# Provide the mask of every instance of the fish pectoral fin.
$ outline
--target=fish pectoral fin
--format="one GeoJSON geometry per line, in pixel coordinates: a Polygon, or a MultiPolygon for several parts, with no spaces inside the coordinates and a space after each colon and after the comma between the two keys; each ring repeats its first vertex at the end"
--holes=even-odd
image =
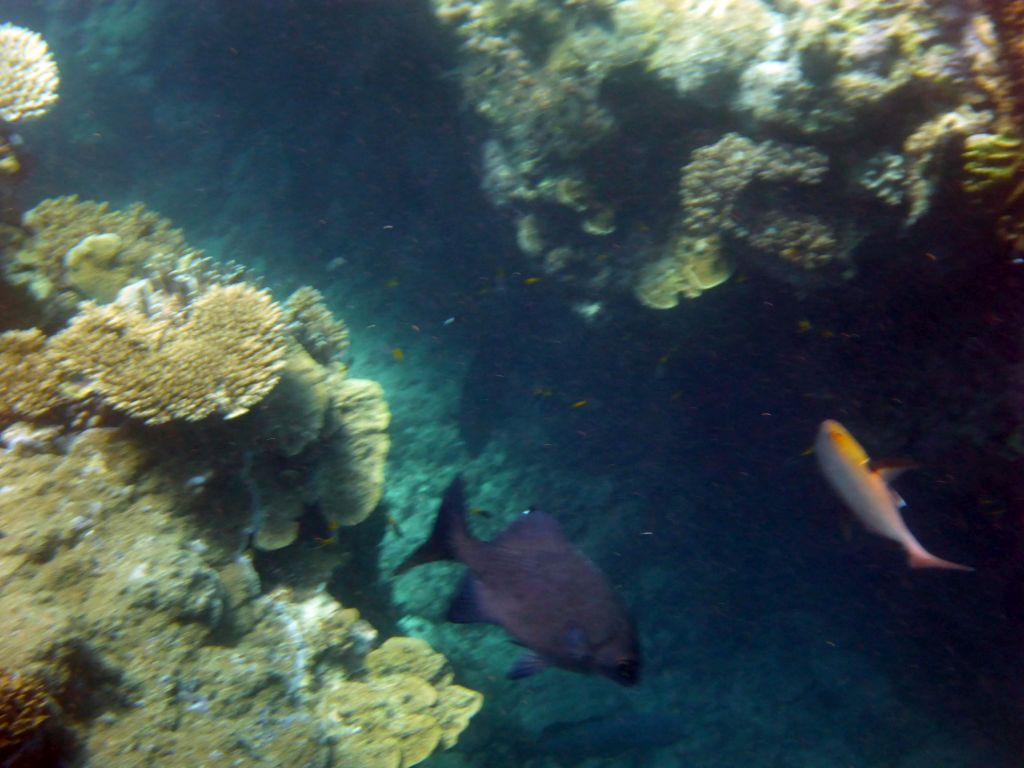
{"type": "Polygon", "coordinates": [[[908,470],[917,468],[919,465],[911,459],[903,457],[904,458],[873,459],[868,461],[868,466],[871,471],[880,475],[884,481],[888,483],[893,481],[903,473],[908,470]]]}
{"type": "Polygon", "coordinates": [[[531,676],[546,669],[548,665],[539,655],[532,653],[527,653],[520,656],[512,666],[507,674],[507,679],[520,679],[531,676]]]}
{"type": "Polygon", "coordinates": [[[479,584],[471,574],[467,573],[462,579],[450,605],[446,617],[449,622],[458,623],[496,623],[488,614],[481,602],[479,584]]]}

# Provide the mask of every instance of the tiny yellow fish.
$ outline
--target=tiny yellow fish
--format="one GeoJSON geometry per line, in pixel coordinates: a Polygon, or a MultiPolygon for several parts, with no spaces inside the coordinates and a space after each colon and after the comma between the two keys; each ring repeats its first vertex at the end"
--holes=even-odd
{"type": "Polygon", "coordinates": [[[585,399],[581,399],[571,404],[571,409],[577,409],[585,407],[589,402],[585,399]]]}
{"type": "Polygon", "coordinates": [[[829,329],[825,329],[820,332],[820,336],[823,338],[828,339],[834,338],[836,336],[835,332],[829,329]]]}
{"type": "Polygon", "coordinates": [[[405,359],[405,354],[401,347],[394,347],[391,351],[392,356],[395,362],[401,362],[405,359]]]}
{"type": "Polygon", "coordinates": [[[534,277],[528,277],[523,280],[525,285],[532,285],[540,282],[541,278],[533,276],[534,277]]]}
{"type": "Polygon", "coordinates": [[[485,518],[490,519],[492,516],[490,512],[484,509],[477,507],[473,507],[468,510],[470,514],[478,515],[485,518]]]}
{"type": "Polygon", "coordinates": [[[401,282],[396,278],[390,278],[386,283],[386,287],[390,289],[396,288],[401,282]]]}
{"type": "Polygon", "coordinates": [[[812,329],[812,325],[810,321],[806,319],[800,319],[797,324],[797,331],[800,333],[805,333],[812,329]]]}

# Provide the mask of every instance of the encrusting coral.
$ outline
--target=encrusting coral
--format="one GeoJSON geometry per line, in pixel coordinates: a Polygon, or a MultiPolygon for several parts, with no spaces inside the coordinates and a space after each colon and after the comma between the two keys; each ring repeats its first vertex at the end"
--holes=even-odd
{"type": "Polygon", "coordinates": [[[343,736],[336,744],[343,764],[368,768],[407,768],[421,762],[437,750],[451,748],[483,703],[482,694],[452,683],[452,674],[445,658],[420,639],[402,637],[389,639],[366,656],[367,675],[365,680],[336,680],[325,689],[320,706],[321,715],[334,731],[343,736]]]}
{"type": "Polygon", "coordinates": [[[0,24],[0,118],[11,123],[39,117],[50,110],[57,100],[60,80],[58,70],[46,43],[38,33],[9,23],[0,24]]]}

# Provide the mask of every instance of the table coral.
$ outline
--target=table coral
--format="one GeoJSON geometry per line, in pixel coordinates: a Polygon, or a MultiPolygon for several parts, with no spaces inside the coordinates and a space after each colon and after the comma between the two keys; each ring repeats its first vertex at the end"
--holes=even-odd
{"type": "Polygon", "coordinates": [[[13,123],[41,116],[50,110],[57,101],[60,80],[58,70],[46,43],[38,33],[9,23],[0,24],[0,119],[13,123]]]}
{"type": "Polygon", "coordinates": [[[211,287],[189,304],[155,291],[145,302],[156,302],[155,311],[134,301],[135,294],[125,289],[117,301],[108,305],[89,304],[47,346],[67,376],[85,379],[85,392],[96,396],[114,409],[152,425],[176,419],[195,421],[216,413],[228,419],[241,415],[262,399],[277,385],[285,359],[286,347],[282,311],[268,293],[244,284],[211,287]]]}

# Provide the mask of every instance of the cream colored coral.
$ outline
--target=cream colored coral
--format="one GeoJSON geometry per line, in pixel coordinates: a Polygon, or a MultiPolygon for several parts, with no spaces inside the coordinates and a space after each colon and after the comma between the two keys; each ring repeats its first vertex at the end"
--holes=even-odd
{"type": "Polygon", "coordinates": [[[40,116],[48,111],[58,100],[59,75],[57,67],[45,41],[38,33],[12,24],[1,24],[0,29],[0,118],[12,123],[40,116]]]}
{"type": "Polygon", "coordinates": [[[732,274],[732,267],[722,256],[720,239],[716,234],[701,237],[682,235],[674,240],[670,254],[640,270],[634,293],[640,302],[653,309],[667,309],[677,306],[680,294],[688,298],[696,298],[704,292],[725,282],[732,274]]]}
{"type": "Polygon", "coordinates": [[[310,355],[319,363],[326,364],[334,360],[339,360],[349,346],[348,330],[344,323],[335,317],[328,307],[322,294],[311,286],[302,286],[289,297],[285,304],[286,319],[294,336],[310,355]]]}
{"type": "Polygon", "coordinates": [[[195,421],[217,413],[229,419],[245,413],[268,394],[278,382],[285,359],[286,345],[282,311],[267,292],[245,284],[211,287],[190,304],[184,305],[176,296],[152,296],[126,288],[115,303],[100,306],[90,302],[48,346],[61,367],[68,375],[86,379],[86,390],[119,411],[153,424],[179,419],[195,421]]]}
{"type": "Polygon", "coordinates": [[[32,235],[9,252],[5,252],[3,268],[10,282],[27,286],[37,299],[49,299],[56,290],[59,303],[68,314],[82,298],[109,302],[123,285],[148,273],[147,266],[157,260],[167,261],[183,257],[189,252],[183,234],[167,220],[136,202],[123,210],[111,210],[108,204],[81,200],[75,195],[44,200],[25,215],[24,222],[32,235]],[[103,241],[92,240],[93,236],[103,236],[103,241]]]}
{"type": "Polygon", "coordinates": [[[387,429],[390,421],[390,412],[381,386],[375,380],[335,379],[332,396],[333,406],[328,413],[328,423],[323,439],[323,453],[314,467],[310,491],[312,499],[318,500],[322,514],[331,524],[349,526],[362,522],[378,505],[383,491],[385,464],[390,445],[387,429]]]}

